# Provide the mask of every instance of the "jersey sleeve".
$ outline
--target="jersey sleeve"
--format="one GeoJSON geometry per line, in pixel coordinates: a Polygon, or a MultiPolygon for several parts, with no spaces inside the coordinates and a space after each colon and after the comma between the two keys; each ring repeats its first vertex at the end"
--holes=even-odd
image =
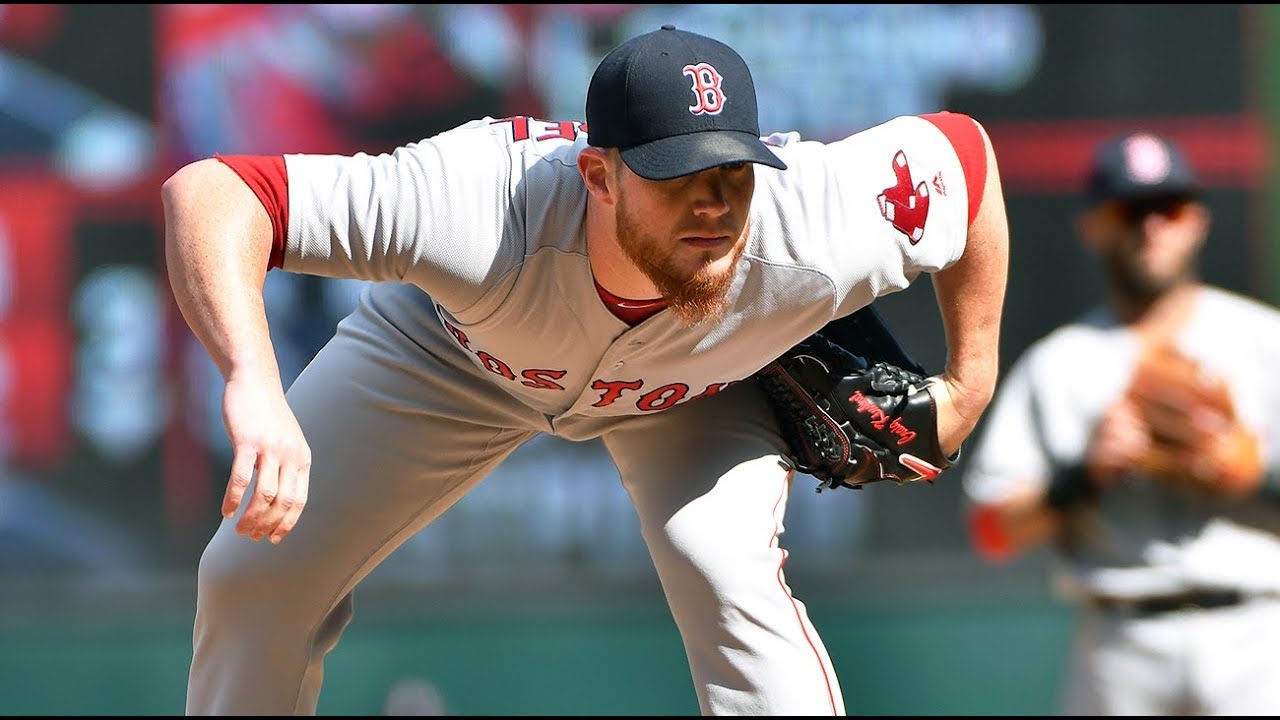
{"type": "Polygon", "coordinates": [[[835,286],[840,314],[852,312],[873,298],[908,287],[922,273],[943,270],[956,262],[964,252],[969,226],[975,217],[985,191],[987,149],[983,135],[971,117],[957,113],[938,113],[930,115],[898,117],[830,144],[771,136],[790,170],[773,176],[793,259],[828,274],[835,286]],[[822,196],[816,203],[805,199],[822,196]]]}
{"type": "Polygon", "coordinates": [[[350,156],[292,154],[283,156],[288,176],[287,226],[280,265],[287,271],[335,277],[408,282],[424,289],[447,308],[466,309],[523,256],[523,243],[509,234],[513,225],[512,180],[514,156],[504,127],[485,118],[381,155],[357,154],[350,156]]]}
{"type": "Polygon", "coordinates": [[[961,481],[964,494],[975,504],[995,502],[1018,490],[1032,485],[1043,488],[1052,470],[1051,461],[1041,436],[1041,424],[1037,410],[1032,358],[1024,357],[1010,369],[986,415],[984,426],[970,455],[961,481]]]}

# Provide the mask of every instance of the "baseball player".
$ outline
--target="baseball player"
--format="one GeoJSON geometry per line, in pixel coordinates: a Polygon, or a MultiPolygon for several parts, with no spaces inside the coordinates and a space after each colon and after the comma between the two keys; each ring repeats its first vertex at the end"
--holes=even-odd
{"type": "Polygon", "coordinates": [[[1068,715],[1274,715],[1280,703],[1280,523],[1280,312],[1258,301],[1198,281],[1195,261],[1210,231],[1210,215],[1188,158],[1169,138],[1137,131],[1107,140],[1096,149],[1086,204],[1078,218],[1079,237],[1105,268],[1109,291],[1106,302],[1033,344],[1006,374],[963,478],[977,549],[996,562],[1042,541],[1054,547],[1056,588],[1082,609],[1063,701],[1068,715]]]}
{"type": "Polygon", "coordinates": [[[942,446],[957,450],[994,394],[999,326],[1007,271],[1007,225],[995,157],[981,125],[957,112],[902,117],[828,145],[785,133],[761,137],[751,73],[737,52],[716,40],[666,26],[620,44],[601,61],[587,89],[586,122],[484,117],[382,155],[209,157],[178,170],[163,186],[169,277],[182,313],[225,377],[223,416],[234,454],[222,510],[225,519],[201,558],[187,705],[190,714],[310,714],[316,709],[325,658],[352,617],[352,591],[384,558],[461,498],[522,443],[543,432],[575,441],[601,437],[628,491],[684,645],[703,714],[844,714],[840,685],[819,635],[785,579],[779,538],[792,476],[775,423],[751,374],[822,326],[930,273],[946,328],[947,368],[931,386],[942,446]],[[259,292],[268,269],[374,280],[334,336],[285,393],[277,373],[259,292]]]}

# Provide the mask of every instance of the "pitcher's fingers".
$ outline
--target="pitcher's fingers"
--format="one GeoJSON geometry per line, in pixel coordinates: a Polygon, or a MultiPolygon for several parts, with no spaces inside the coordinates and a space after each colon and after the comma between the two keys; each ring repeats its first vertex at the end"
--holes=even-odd
{"type": "Polygon", "coordinates": [[[243,535],[249,535],[253,541],[261,540],[266,530],[262,523],[263,518],[267,515],[278,494],[280,469],[278,458],[273,454],[262,454],[259,459],[256,485],[252,496],[237,526],[237,532],[243,535]]]}
{"type": "Polygon", "coordinates": [[[277,544],[293,530],[306,504],[309,481],[309,468],[303,467],[292,472],[292,480],[287,492],[283,491],[277,501],[284,509],[283,517],[271,533],[270,542],[277,544]]]}
{"type": "Polygon", "coordinates": [[[257,463],[258,453],[256,449],[248,446],[242,446],[236,448],[222,505],[222,514],[224,518],[231,518],[240,506],[244,495],[252,479],[254,469],[257,463]]]}
{"type": "Polygon", "coordinates": [[[293,503],[293,490],[296,484],[296,467],[288,461],[282,459],[278,473],[278,487],[274,500],[257,519],[257,526],[263,538],[270,539],[293,503]]]}

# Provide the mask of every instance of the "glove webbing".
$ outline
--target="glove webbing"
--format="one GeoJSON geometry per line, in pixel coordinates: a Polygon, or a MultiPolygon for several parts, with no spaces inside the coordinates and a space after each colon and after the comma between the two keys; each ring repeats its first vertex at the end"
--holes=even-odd
{"type": "MultiPolygon", "coordinates": [[[[780,423],[780,430],[790,446],[818,453],[818,457],[792,457],[796,469],[821,481],[818,491],[825,487],[861,487],[840,482],[832,473],[842,473],[847,468],[855,470],[863,459],[853,456],[846,434],[840,430],[839,425],[787,371],[775,359],[759,373],[762,387],[788,422],[780,423]]],[[[833,345],[851,366],[866,366],[864,360],[833,345]]],[[[825,369],[826,364],[815,358],[825,369]]]]}

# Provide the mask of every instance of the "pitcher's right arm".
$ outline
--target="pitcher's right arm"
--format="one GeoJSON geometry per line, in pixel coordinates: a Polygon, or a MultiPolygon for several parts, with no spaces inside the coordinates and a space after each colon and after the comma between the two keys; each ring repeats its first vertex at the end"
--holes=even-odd
{"type": "Polygon", "coordinates": [[[166,260],[171,290],[187,324],[209,354],[226,382],[223,399],[223,419],[235,454],[222,507],[224,517],[232,517],[239,508],[256,469],[257,482],[253,496],[236,526],[237,532],[256,541],[266,537],[276,544],[294,527],[305,503],[310,467],[310,449],[286,401],[267,322],[262,289],[270,266],[274,239],[282,235],[260,199],[238,174],[216,157],[192,162],[174,173],[162,186],[166,260]]]}

